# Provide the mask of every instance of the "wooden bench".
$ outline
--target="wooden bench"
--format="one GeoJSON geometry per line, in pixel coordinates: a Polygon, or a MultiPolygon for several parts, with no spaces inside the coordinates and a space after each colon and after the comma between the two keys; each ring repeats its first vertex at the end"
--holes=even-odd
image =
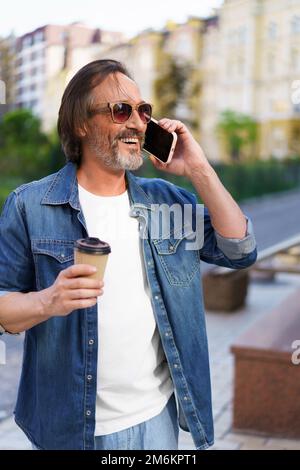
{"type": "Polygon", "coordinates": [[[251,328],[238,338],[231,349],[235,359],[234,410],[233,429],[261,433],[265,433],[269,435],[300,438],[300,365],[293,364],[291,355],[297,351],[291,346],[295,340],[300,340],[300,290],[299,288],[283,301],[280,305],[254,324],[251,328]]]}

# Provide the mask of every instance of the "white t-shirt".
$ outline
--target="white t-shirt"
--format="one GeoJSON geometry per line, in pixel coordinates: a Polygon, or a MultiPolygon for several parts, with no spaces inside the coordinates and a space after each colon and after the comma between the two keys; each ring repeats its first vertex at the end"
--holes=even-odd
{"type": "Polygon", "coordinates": [[[111,247],[104,278],[104,294],[98,298],[98,363],[95,435],[104,435],[120,431],[154,417],[161,412],[174,390],[155,320],[150,298],[150,294],[144,270],[143,256],[138,229],[138,220],[129,216],[130,205],[127,191],[118,196],[106,197],[94,195],[78,185],[80,203],[84,215],[89,236],[99,238],[109,243],[111,247]]]}

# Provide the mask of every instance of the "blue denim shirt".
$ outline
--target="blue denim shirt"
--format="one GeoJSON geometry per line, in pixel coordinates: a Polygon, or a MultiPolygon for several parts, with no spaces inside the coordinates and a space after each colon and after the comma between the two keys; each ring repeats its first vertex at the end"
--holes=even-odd
{"type": "MultiPolygon", "coordinates": [[[[256,260],[256,245],[249,220],[247,236],[241,240],[222,238],[212,227],[208,211],[204,211],[204,244],[199,249],[187,250],[185,246],[196,216],[196,199],[194,195],[164,180],[140,178],[126,171],[131,207],[131,216],[139,217],[145,269],[150,288],[153,310],[174,385],[179,409],[179,423],[182,428],[190,431],[197,449],[203,449],[213,444],[213,429],[208,351],[200,274],[200,260],[232,268],[246,268],[256,260]],[[191,204],[193,217],[191,224],[185,225],[179,236],[174,233],[174,223],[171,222],[169,235],[144,236],[151,229],[144,222],[159,204],[191,204]]],[[[94,449],[94,441],[97,367],[97,305],[91,308],[76,310],[66,316],[56,316],[26,331],[24,346],[24,358],[15,413],[16,422],[37,447],[43,449],[94,449]]],[[[0,220],[0,294],[16,291],[24,293],[44,289],[53,284],[59,272],[73,263],[73,244],[75,240],[93,234],[88,234],[79,201],[76,167],[73,163],[68,163],[57,173],[21,186],[13,191],[6,200],[0,220]]]]}

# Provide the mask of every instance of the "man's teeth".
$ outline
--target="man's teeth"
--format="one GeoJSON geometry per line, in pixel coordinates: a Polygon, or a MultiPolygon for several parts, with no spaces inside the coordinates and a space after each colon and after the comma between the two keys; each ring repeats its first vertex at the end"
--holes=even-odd
{"type": "Polygon", "coordinates": [[[132,138],[121,138],[120,140],[125,143],[138,143],[139,141],[138,139],[132,138]]]}

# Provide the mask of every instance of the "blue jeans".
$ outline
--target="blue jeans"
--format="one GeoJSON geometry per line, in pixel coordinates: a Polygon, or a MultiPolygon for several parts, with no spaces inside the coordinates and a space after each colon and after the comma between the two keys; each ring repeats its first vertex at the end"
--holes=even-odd
{"type": "MultiPolygon", "coordinates": [[[[146,421],[134,426],[118,432],[102,436],[95,436],[95,450],[178,450],[178,438],[179,430],[177,416],[177,410],[174,392],[165,407],[160,414],[146,421]]],[[[32,450],[40,450],[32,443],[32,450]]]]}
{"type": "Polygon", "coordinates": [[[95,436],[95,446],[96,450],[178,450],[178,436],[179,430],[177,416],[177,410],[174,392],[165,407],[160,414],[146,421],[134,426],[121,431],[106,435],[100,436],[95,436]]]}

